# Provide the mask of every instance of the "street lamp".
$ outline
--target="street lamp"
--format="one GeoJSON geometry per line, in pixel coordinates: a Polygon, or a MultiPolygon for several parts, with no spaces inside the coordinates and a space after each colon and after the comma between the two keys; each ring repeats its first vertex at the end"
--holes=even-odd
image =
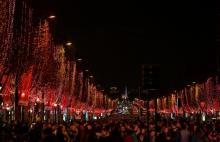
{"type": "Polygon", "coordinates": [[[72,44],[72,42],[68,42],[64,45],[69,46],[73,45],[72,44]]]}
{"type": "Polygon", "coordinates": [[[83,60],[80,58],[78,58],[77,61],[79,61],[79,62],[83,60]]]}
{"type": "Polygon", "coordinates": [[[55,19],[57,17],[55,15],[51,15],[47,18],[51,19],[55,19]]]}

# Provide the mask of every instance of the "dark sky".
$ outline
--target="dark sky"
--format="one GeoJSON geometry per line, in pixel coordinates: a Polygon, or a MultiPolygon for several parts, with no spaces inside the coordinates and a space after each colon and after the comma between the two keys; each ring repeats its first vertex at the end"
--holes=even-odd
{"type": "Polygon", "coordinates": [[[65,40],[74,40],[77,50],[77,55],[84,57],[87,61],[97,81],[105,87],[112,86],[122,86],[127,85],[131,88],[136,87],[140,78],[141,70],[141,63],[151,64],[152,63],[161,65],[161,72],[162,88],[167,89],[178,87],[193,81],[199,81],[214,73],[216,65],[215,63],[216,59],[215,44],[216,40],[215,9],[211,3],[200,1],[158,1],[141,3],[137,1],[126,2],[114,1],[104,1],[98,2],[94,1],[66,0],[48,0],[47,2],[40,0],[45,4],[40,6],[40,9],[46,9],[49,11],[55,12],[57,16],[56,27],[57,34],[65,40]]]}

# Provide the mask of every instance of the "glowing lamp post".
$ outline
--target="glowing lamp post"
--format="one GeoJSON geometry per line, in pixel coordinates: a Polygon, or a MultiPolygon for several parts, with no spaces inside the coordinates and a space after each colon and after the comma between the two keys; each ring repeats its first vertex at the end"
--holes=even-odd
{"type": "MultiPolygon", "coordinates": [[[[21,121],[23,121],[23,113],[24,115],[23,105],[19,106],[21,107],[20,116],[21,121]]],[[[23,92],[21,94],[21,99],[20,97],[21,100],[25,99],[26,94],[23,92]]]]}

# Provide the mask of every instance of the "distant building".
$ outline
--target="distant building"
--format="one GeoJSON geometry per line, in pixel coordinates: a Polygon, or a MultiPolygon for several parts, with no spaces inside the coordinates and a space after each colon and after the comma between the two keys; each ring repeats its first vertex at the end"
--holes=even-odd
{"type": "Polygon", "coordinates": [[[142,67],[141,72],[142,70],[141,77],[141,97],[142,99],[146,99],[146,95],[149,95],[150,98],[153,98],[154,96],[159,94],[160,84],[160,67],[159,65],[151,64],[143,64],[142,67]]]}

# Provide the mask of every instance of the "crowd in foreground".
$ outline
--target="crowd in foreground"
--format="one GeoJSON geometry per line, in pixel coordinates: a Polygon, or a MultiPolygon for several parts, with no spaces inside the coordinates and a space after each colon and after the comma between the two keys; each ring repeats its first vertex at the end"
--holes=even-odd
{"type": "Polygon", "coordinates": [[[149,123],[149,127],[147,127],[147,123],[139,120],[120,120],[106,119],[108,120],[88,121],[90,122],[82,121],[75,121],[68,124],[66,123],[54,124],[56,123],[42,123],[40,120],[35,123],[20,123],[16,122],[8,123],[1,123],[0,130],[0,142],[156,142],[220,142],[220,122],[216,120],[206,121],[204,122],[199,120],[197,121],[191,121],[183,119],[173,120],[159,119],[156,124],[152,118],[149,123]],[[155,129],[155,124],[158,126],[155,129]]]}

